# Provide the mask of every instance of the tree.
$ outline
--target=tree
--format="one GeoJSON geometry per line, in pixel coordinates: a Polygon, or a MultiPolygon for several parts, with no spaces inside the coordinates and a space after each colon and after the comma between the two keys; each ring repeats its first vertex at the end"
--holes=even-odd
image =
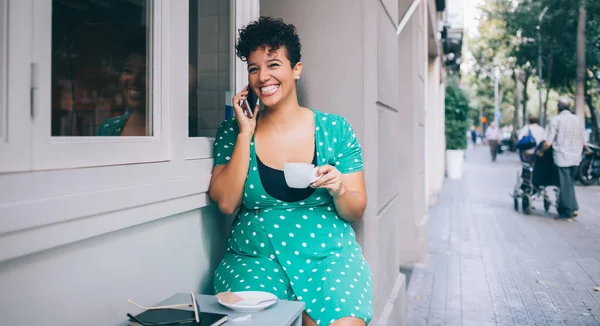
{"type": "Polygon", "coordinates": [[[512,121],[513,128],[513,132],[511,134],[511,141],[514,146],[517,143],[518,139],[517,131],[519,124],[519,116],[518,111],[520,99],[519,98],[519,82],[517,72],[516,70],[513,70],[513,74],[512,76],[514,83],[514,89],[513,93],[514,101],[514,111],[512,121]]]}
{"type": "Polygon", "coordinates": [[[549,31],[549,38],[553,45],[552,55],[548,59],[549,74],[548,78],[549,86],[559,92],[576,98],[576,112],[583,117],[587,105],[591,122],[592,134],[592,141],[600,141],[600,135],[598,131],[597,116],[594,102],[598,99],[598,95],[595,78],[600,66],[600,3],[596,1],[575,1],[543,0],[556,9],[550,10],[551,14],[548,20],[548,25],[543,27],[549,31]]]}
{"type": "MultiPolygon", "coordinates": [[[[580,114],[587,105],[593,131],[593,139],[600,140],[595,109],[600,103],[600,1],[528,0],[486,0],[482,7],[482,19],[479,26],[480,36],[477,42],[483,44],[480,48],[470,47],[480,67],[486,67],[483,63],[487,62],[493,68],[500,60],[507,69],[513,69],[512,82],[505,85],[508,94],[512,93],[514,101],[518,101],[517,88],[522,84],[521,97],[524,119],[527,114],[527,104],[529,99],[528,88],[529,83],[539,82],[535,65],[537,58],[540,41],[543,45],[542,59],[545,85],[544,112],[547,112],[551,90],[564,95],[576,96],[580,114]],[[540,25],[538,18],[544,7],[550,7],[540,25]],[[486,28],[494,28],[496,33],[486,33],[486,28]]],[[[513,123],[516,127],[517,117],[513,115],[513,123]]],[[[481,101],[477,97],[474,102],[481,101]]]]}
{"type": "Polygon", "coordinates": [[[585,33],[586,19],[587,14],[585,6],[585,0],[580,0],[579,15],[577,29],[577,46],[576,57],[577,61],[576,78],[576,87],[575,106],[577,115],[581,117],[584,121],[584,106],[585,104],[584,99],[585,95],[586,73],[585,33]]]}
{"type": "Polygon", "coordinates": [[[506,0],[500,0],[505,3],[503,11],[499,11],[497,15],[506,21],[506,41],[515,44],[511,48],[510,56],[514,57],[515,63],[521,73],[519,81],[523,84],[521,99],[522,103],[522,110],[523,124],[527,120],[528,112],[527,104],[529,99],[528,86],[531,77],[537,72],[535,66],[538,56],[538,48],[540,40],[538,40],[538,24],[537,17],[543,8],[541,1],[522,0],[518,1],[506,0]]]}
{"type": "Polygon", "coordinates": [[[515,67],[514,58],[509,56],[512,43],[506,41],[505,32],[505,22],[496,14],[504,3],[500,2],[486,2],[480,9],[481,15],[479,21],[477,37],[473,38],[467,37],[466,41],[472,59],[470,70],[470,74],[466,74],[465,83],[473,100],[471,106],[477,108],[472,115],[478,118],[480,114],[489,121],[494,120],[494,92],[495,70],[499,69],[501,73],[499,84],[499,97],[500,109],[503,118],[500,124],[511,124],[515,109],[509,99],[515,91],[513,81],[510,77],[515,67]]]}
{"type": "Polygon", "coordinates": [[[590,111],[590,118],[591,122],[592,130],[591,140],[595,142],[600,141],[600,135],[599,131],[595,105],[594,104],[592,92],[588,89],[592,88],[597,79],[594,76],[592,70],[587,70],[586,76],[586,80],[584,92],[585,96],[585,101],[590,111]]]}

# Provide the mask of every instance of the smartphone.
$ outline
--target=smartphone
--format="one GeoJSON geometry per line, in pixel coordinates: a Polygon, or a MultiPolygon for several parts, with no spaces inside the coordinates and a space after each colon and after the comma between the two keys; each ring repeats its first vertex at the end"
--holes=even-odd
{"type": "Polygon", "coordinates": [[[259,98],[253,91],[249,84],[247,87],[248,93],[246,99],[247,110],[244,112],[248,118],[253,118],[254,109],[259,102],[259,98]]]}

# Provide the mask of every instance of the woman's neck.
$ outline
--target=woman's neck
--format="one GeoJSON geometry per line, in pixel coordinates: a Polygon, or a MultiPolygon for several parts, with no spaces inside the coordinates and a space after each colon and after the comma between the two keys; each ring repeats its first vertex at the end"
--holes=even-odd
{"type": "Polygon", "coordinates": [[[297,124],[299,119],[302,114],[303,109],[298,103],[297,98],[295,94],[291,94],[290,99],[286,101],[283,101],[276,106],[270,107],[266,107],[266,110],[262,114],[261,119],[265,122],[270,125],[275,125],[279,127],[287,128],[288,126],[297,124]]]}
{"type": "Polygon", "coordinates": [[[145,112],[142,112],[139,110],[134,109],[130,114],[129,116],[129,120],[135,125],[141,125],[145,126],[146,122],[146,117],[145,112]]]}

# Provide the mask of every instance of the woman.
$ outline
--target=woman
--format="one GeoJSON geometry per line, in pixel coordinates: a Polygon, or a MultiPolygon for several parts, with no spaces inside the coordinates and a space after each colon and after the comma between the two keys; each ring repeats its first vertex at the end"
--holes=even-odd
{"type": "Polygon", "coordinates": [[[236,116],[223,122],[218,129],[214,146],[215,160],[209,193],[224,214],[231,214],[240,207],[233,224],[225,256],[216,271],[214,280],[216,292],[254,290],[271,292],[281,299],[304,301],[307,307],[303,317],[303,325],[367,325],[372,315],[371,272],[356,241],[350,222],[361,220],[366,204],[366,195],[360,146],[350,125],[343,117],[301,107],[297,101],[296,82],[300,77],[303,67],[300,61],[300,42],[294,26],[272,18],[262,17],[241,30],[236,47],[237,55],[247,63],[249,86],[264,105],[265,110],[260,112],[255,107],[253,118],[248,118],[239,104],[248,94],[247,87],[232,98],[236,116]],[[311,162],[318,166],[317,174],[322,177],[305,189],[291,189],[286,185],[282,169],[285,162],[311,162]]]}
{"type": "Polygon", "coordinates": [[[99,136],[148,136],[147,126],[146,87],[147,89],[146,72],[146,32],[145,28],[140,28],[134,30],[125,40],[124,44],[125,57],[119,78],[119,84],[125,110],[123,115],[107,119],[101,124],[97,134],[99,136]]]}
{"type": "Polygon", "coordinates": [[[529,134],[531,131],[531,135],[534,139],[537,144],[533,147],[524,151],[525,154],[532,155],[541,143],[541,142],[545,140],[545,135],[546,133],[544,128],[539,125],[539,118],[536,116],[531,116],[529,119],[529,124],[525,126],[520,130],[518,132],[518,139],[519,141],[529,134]]]}

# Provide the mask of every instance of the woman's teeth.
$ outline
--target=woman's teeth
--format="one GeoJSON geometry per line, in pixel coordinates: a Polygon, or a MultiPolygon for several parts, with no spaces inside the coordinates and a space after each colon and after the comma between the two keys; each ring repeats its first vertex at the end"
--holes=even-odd
{"type": "Polygon", "coordinates": [[[137,98],[141,96],[141,92],[134,90],[128,90],[128,95],[131,97],[137,98]]]}
{"type": "Polygon", "coordinates": [[[277,91],[279,87],[279,85],[270,85],[272,86],[263,87],[261,88],[261,92],[264,94],[271,94],[277,91]]]}

